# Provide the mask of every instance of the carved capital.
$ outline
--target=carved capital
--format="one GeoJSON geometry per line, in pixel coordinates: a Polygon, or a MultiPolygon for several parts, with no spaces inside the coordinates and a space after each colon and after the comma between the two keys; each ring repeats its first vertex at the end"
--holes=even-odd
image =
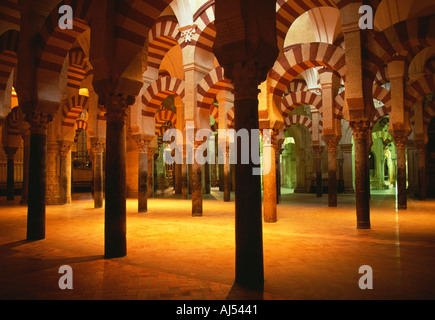
{"type": "Polygon", "coordinates": [[[317,159],[321,158],[321,157],[323,150],[321,146],[312,146],[312,148],[314,152],[315,156],[317,159]]]}
{"type": "Polygon", "coordinates": [[[407,137],[399,136],[395,137],[394,136],[394,141],[397,149],[404,150],[406,148],[407,144],[407,137]]]}
{"type": "Polygon", "coordinates": [[[70,152],[72,145],[71,143],[59,142],[59,147],[60,147],[59,151],[61,156],[64,157],[68,156],[69,151],[70,152]]]}
{"type": "Polygon", "coordinates": [[[11,147],[5,147],[3,148],[5,153],[6,153],[8,159],[14,159],[16,153],[18,149],[19,148],[11,147]]]}
{"type": "Polygon", "coordinates": [[[27,113],[25,116],[25,120],[30,124],[30,133],[33,134],[47,134],[48,126],[48,125],[52,120],[53,122],[53,115],[48,113],[44,113],[32,112],[31,113],[27,113]]]}
{"type": "Polygon", "coordinates": [[[253,99],[257,99],[259,91],[258,86],[262,80],[264,71],[253,62],[246,63],[238,63],[226,69],[231,75],[231,79],[233,80],[234,88],[234,99],[237,100],[253,99]]]}
{"type": "Polygon", "coordinates": [[[147,140],[142,139],[138,139],[137,141],[136,139],[137,148],[138,146],[139,153],[147,153],[148,151],[149,146],[150,142],[147,140]]]}
{"type": "Polygon", "coordinates": [[[99,96],[99,103],[104,106],[107,112],[105,115],[107,121],[124,121],[127,116],[127,111],[129,106],[135,103],[135,97],[130,95],[116,94],[107,94],[99,96]]]}
{"type": "Polygon", "coordinates": [[[350,124],[349,125],[353,131],[353,136],[355,140],[365,139],[368,141],[369,136],[370,132],[370,121],[352,121],[348,123],[350,124]]]}

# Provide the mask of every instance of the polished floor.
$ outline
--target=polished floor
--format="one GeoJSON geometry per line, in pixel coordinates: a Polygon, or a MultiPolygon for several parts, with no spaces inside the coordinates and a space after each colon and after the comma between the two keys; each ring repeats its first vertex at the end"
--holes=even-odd
{"type": "Polygon", "coordinates": [[[410,196],[407,210],[396,211],[394,194],[373,194],[371,200],[371,230],[356,230],[354,195],[338,195],[339,208],[327,208],[327,195],[320,199],[311,194],[284,193],[278,208],[278,223],[263,225],[265,287],[263,293],[248,292],[234,286],[234,202],[223,203],[221,192],[213,191],[211,195],[204,195],[204,217],[191,217],[191,201],[172,198],[149,199],[149,213],[137,213],[137,201],[129,199],[127,203],[127,233],[128,253],[126,257],[108,260],[104,259],[104,209],[94,209],[90,194],[75,194],[71,205],[47,206],[46,240],[32,242],[25,241],[27,207],[18,205],[19,199],[9,202],[2,198],[0,204],[0,299],[97,299],[206,300],[239,299],[290,300],[321,299],[347,300],[366,299],[435,299],[435,200],[419,201],[410,196]],[[73,271],[73,290],[61,290],[58,285],[61,265],[70,265],[73,271]],[[373,273],[373,290],[361,290],[358,285],[360,277],[359,268],[364,265],[372,266],[373,273]]]}

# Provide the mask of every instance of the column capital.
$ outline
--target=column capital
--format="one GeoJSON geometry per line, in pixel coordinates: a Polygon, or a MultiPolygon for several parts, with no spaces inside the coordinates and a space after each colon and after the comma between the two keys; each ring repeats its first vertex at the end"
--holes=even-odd
{"type": "Polygon", "coordinates": [[[314,152],[315,156],[317,159],[321,158],[322,152],[323,152],[323,148],[320,146],[312,146],[312,148],[314,152]]]}
{"type": "Polygon", "coordinates": [[[14,159],[16,153],[18,149],[17,147],[3,147],[5,154],[6,154],[8,159],[14,159]]]}
{"type": "Polygon", "coordinates": [[[394,138],[394,141],[397,149],[405,149],[407,145],[407,137],[403,136],[397,136],[392,138],[394,138]]]}
{"type": "Polygon", "coordinates": [[[93,154],[96,155],[101,155],[104,151],[105,145],[104,141],[103,141],[99,139],[91,139],[91,149],[93,154]]]}
{"type": "Polygon", "coordinates": [[[30,133],[33,134],[47,134],[48,129],[48,125],[52,120],[53,122],[53,115],[48,113],[30,112],[25,115],[25,119],[30,125],[30,133]]]}
{"type": "Polygon", "coordinates": [[[249,62],[245,63],[237,63],[231,66],[228,66],[225,70],[226,74],[229,73],[234,84],[234,100],[257,99],[259,92],[258,85],[262,82],[264,70],[263,70],[253,62],[249,62]]]}
{"type": "Polygon", "coordinates": [[[107,112],[105,115],[108,121],[119,121],[124,120],[127,115],[127,110],[129,106],[135,103],[135,97],[130,95],[126,95],[119,93],[120,94],[112,93],[108,93],[99,95],[99,104],[104,105],[107,112]]]}
{"type": "Polygon", "coordinates": [[[138,148],[139,152],[143,154],[148,152],[149,144],[150,146],[150,141],[145,139],[136,139],[136,144],[138,148]]]}
{"type": "Polygon", "coordinates": [[[67,141],[59,141],[60,153],[61,156],[67,156],[71,149],[73,142],[67,141]]]}
{"type": "Polygon", "coordinates": [[[358,140],[361,139],[368,139],[370,132],[370,121],[352,121],[348,123],[350,127],[353,131],[353,135],[354,139],[358,140]]]}

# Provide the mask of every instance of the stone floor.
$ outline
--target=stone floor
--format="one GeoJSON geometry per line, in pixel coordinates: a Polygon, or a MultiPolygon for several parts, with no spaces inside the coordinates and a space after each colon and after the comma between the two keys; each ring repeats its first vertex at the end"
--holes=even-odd
{"type": "Polygon", "coordinates": [[[72,205],[47,207],[46,240],[31,242],[25,241],[27,207],[18,205],[19,198],[12,202],[0,199],[0,299],[91,299],[212,300],[233,299],[296,300],[424,299],[435,299],[435,200],[419,201],[410,197],[407,211],[396,211],[394,194],[373,194],[371,201],[372,230],[357,230],[353,195],[338,195],[339,208],[327,208],[327,195],[320,199],[311,194],[284,194],[278,209],[278,223],[263,225],[265,285],[263,294],[248,292],[233,286],[234,274],[234,202],[226,203],[220,201],[222,193],[213,190],[212,195],[204,195],[204,216],[194,218],[190,215],[191,201],[171,198],[149,199],[149,213],[136,213],[137,201],[129,199],[127,203],[127,233],[128,255],[123,258],[104,260],[104,209],[94,209],[90,194],[75,194],[72,205]],[[59,290],[59,267],[63,265],[70,265],[73,271],[73,290],[59,290]],[[361,290],[357,284],[361,276],[358,272],[361,265],[370,265],[373,271],[373,290],[361,290]]]}

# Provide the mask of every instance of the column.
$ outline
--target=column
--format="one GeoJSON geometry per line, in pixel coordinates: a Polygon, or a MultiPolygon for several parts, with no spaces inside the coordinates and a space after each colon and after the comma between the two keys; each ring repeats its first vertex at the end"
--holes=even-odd
{"type": "Polygon", "coordinates": [[[148,169],[148,179],[147,194],[147,198],[151,198],[154,197],[154,158],[155,148],[151,148],[149,145],[148,152],[148,163],[147,161],[148,169]]]}
{"type": "Polygon", "coordinates": [[[223,184],[224,198],[224,202],[230,202],[231,198],[231,181],[230,164],[229,153],[230,147],[229,142],[230,141],[226,140],[225,145],[223,149],[224,151],[223,156],[225,160],[223,161],[225,161],[223,165],[223,179],[224,183],[223,184]]]}
{"type": "Polygon", "coordinates": [[[393,137],[395,142],[397,154],[397,180],[396,184],[397,188],[396,192],[397,206],[398,209],[407,209],[406,172],[406,147],[407,139],[411,131],[409,116],[409,111],[405,107],[405,78],[407,77],[408,65],[406,57],[399,56],[395,56],[393,60],[387,64],[387,68],[388,76],[390,80],[391,90],[391,102],[390,123],[389,132],[393,137]]]}
{"type": "Polygon", "coordinates": [[[72,202],[71,195],[71,152],[72,142],[60,142],[60,183],[59,181],[60,189],[60,204],[69,204],[72,202]]]}
{"type": "MultiPolygon", "coordinates": [[[[237,143],[237,161],[235,167],[235,195],[236,223],[236,282],[247,286],[262,287],[264,282],[262,228],[261,191],[261,176],[253,174],[253,169],[257,167],[253,162],[250,156],[249,164],[241,164],[241,157],[242,147],[240,143],[237,143]]],[[[235,93],[235,129],[237,133],[242,129],[247,129],[251,140],[250,150],[253,144],[259,144],[259,135],[253,137],[255,130],[259,130],[258,101],[258,80],[255,75],[259,72],[254,64],[236,64],[233,69],[235,93]]]]}
{"type": "Polygon", "coordinates": [[[349,124],[353,132],[355,155],[355,194],[356,202],[357,224],[357,228],[362,229],[370,229],[370,216],[369,193],[369,182],[367,178],[368,158],[367,148],[368,142],[369,128],[370,126],[368,121],[361,121],[359,122],[350,122],[349,124]]]}
{"type": "Polygon", "coordinates": [[[338,139],[332,139],[330,140],[326,140],[325,142],[327,146],[328,150],[328,207],[337,207],[337,156],[336,158],[337,151],[338,139]]]}
{"type": "Polygon", "coordinates": [[[275,130],[272,130],[271,135],[267,135],[263,134],[263,167],[271,167],[268,173],[263,175],[263,210],[264,222],[268,223],[272,223],[277,222],[277,205],[276,172],[276,163],[275,159],[276,155],[275,151],[277,142],[277,134],[275,130]],[[270,154],[270,158],[266,155],[270,154]]]}
{"type": "Polygon", "coordinates": [[[50,141],[47,144],[47,182],[46,189],[47,187],[46,200],[47,205],[57,205],[61,204],[60,187],[60,178],[59,174],[60,172],[59,163],[60,165],[59,158],[60,147],[58,142],[50,141]]]}
{"type": "Polygon", "coordinates": [[[14,165],[14,159],[18,148],[8,147],[4,147],[4,150],[7,156],[7,200],[14,200],[15,190],[15,186],[14,165]]]}
{"type": "Polygon", "coordinates": [[[26,114],[26,120],[30,125],[30,142],[29,165],[29,177],[28,200],[27,231],[27,240],[40,240],[45,238],[45,221],[46,181],[47,142],[47,136],[48,124],[53,118],[52,114],[31,112],[33,113],[26,114]]]}
{"type": "Polygon", "coordinates": [[[30,132],[31,131],[27,130],[22,134],[23,142],[23,154],[23,183],[20,204],[27,204],[28,202],[28,195],[29,173],[29,166],[30,144],[30,132]]]}
{"type": "Polygon", "coordinates": [[[419,196],[420,200],[426,200],[427,192],[427,188],[426,167],[426,150],[427,146],[426,144],[422,142],[423,143],[416,143],[416,144],[418,151],[418,159],[419,165],[418,163],[419,181],[419,196]]]}
{"type": "MultiPolygon", "coordinates": [[[[193,156],[192,173],[191,175],[192,179],[192,217],[201,217],[203,214],[202,193],[202,167],[196,160],[193,156]]],[[[196,141],[194,143],[194,152],[196,152],[197,148],[203,143],[196,141]]]]}
{"type": "Polygon", "coordinates": [[[321,146],[312,146],[315,156],[315,161],[316,181],[316,197],[321,199],[323,192],[322,169],[322,151],[323,151],[321,146]]]}
{"type": "Polygon", "coordinates": [[[103,190],[104,188],[103,163],[104,143],[101,139],[97,138],[92,138],[91,143],[93,158],[93,180],[94,188],[93,186],[94,192],[93,196],[94,198],[94,208],[103,208],[104,194],[103,190]]]}
{"type": "Polygon", "coordinates": [[[147,189],[148,183],[148,151],[149,141],[143,139],[139,139],[135,142],[137,143],[139,153],[138,158],[138,164],[139,162],[138,169],[138,212],[147,212],[147,205],[148,193],[147,189]]]}
{"type": "Polygon", "coordinates": [[[106,116],[107,121],[106,126],[106,143],[105,196],[105,258],[112,258],[125,256],[127,254],[126,233],[126,131],[126,122],[128,106],[134,103],[134,98],[130,96],[119,95],[108,95],[104,97],[107,111],[106,116]]]}
{"type": "Polygon", "coordinates": [[[343,171],[344,189],[344,193],[354,193],[353,180],[353,174],[352,155],[352,151],[353,145],[351,144],[342,144],[340,146],[343,153],[343,171]]]}
{"type": "Polygon", "coordinates": [[[406,153],[407,137],[396,136],[394,139],[395,144],[397,153],[397,179],[396,183],[397,205],[397,209],[407,209],[407,197],[406,174],[406,153]]]}

